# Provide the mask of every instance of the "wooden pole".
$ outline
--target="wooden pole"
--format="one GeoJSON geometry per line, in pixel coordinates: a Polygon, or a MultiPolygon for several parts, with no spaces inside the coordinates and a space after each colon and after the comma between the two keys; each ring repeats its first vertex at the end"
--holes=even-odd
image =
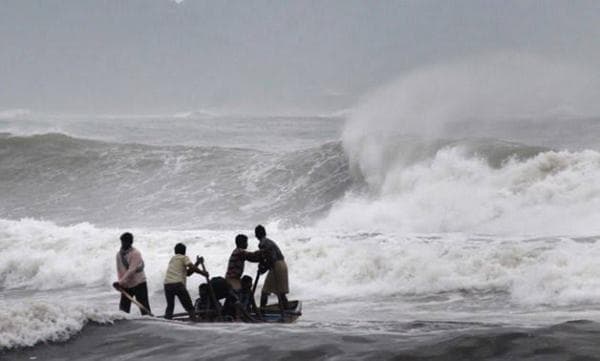
{"type": "Polygon", "coordinates": [[[202,269],[205,273],[204,276],[206,280],[211,299],[214,304],[217,311],[217,319],[220,321],[224,320],[223,319],[221,310],[221,306],[214,292],[214,290],[210,282],[210,280],[207,274],[206,268],[203,261],[199,263],[202,265],[202,269]]]}
{"type": "Polygon", "coordinates": [[[129,293],[119,286],[115,285],[113,285],[115,289],[128,299],[135,304],[141,309],[146,312],[151,316],[155,316],[147,308],[138,301],[132,297],[129,293]]]}

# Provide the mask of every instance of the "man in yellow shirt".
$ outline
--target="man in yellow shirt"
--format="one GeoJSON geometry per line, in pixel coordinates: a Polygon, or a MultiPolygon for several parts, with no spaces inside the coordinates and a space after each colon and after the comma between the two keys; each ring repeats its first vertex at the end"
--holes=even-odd
{"type": "Polygon", "coordinates": [[[164,282],[164,288],[167,305],[165,313],[165,318],[172,319],[174,308],[174,300],[176,295],[184,308],[189,314],[192,320],[196,319],[193,305],[188,291],[186,287],[186,278],[196,272],[208,277],[208,273],[197,268],[201,261],[201,257],[197,257],[195,264],[191,262],[189,258],[185,255],[186,251],[186,246],[179,242],[174,248],[175,255],[170,259],[164,282]]]}

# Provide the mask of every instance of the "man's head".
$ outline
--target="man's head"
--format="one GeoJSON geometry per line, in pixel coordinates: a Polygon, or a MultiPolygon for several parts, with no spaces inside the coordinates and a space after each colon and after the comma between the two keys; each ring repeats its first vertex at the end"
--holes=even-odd
{"type": "Polygon", "coordinates": [[[248,238],[247,236],[242,234],[238,234],[235,239],[235,241],[237,248],[246,249],[247,249],[248,245],[248,238]]]}
{"type": "Polygon", "coordinates": [[[203,283],[199,285],[199,296],[202,298],[206,297],[208,293],[208,285],[205,283],[203,283]]]}
{"type": "Polygon", "coordinates": [[[133,241],[133,235],[127,231],[120,236],[121,244],[121,249],[126,250],[130,248],[131,248],[133,241]]]}
{"type": "Polygon", "coordinates": [[[242,289],[247,290],[251,290],[253,280],[251,276],[246,275],[241,278],[241,285],[242,289]]]}
{"type": "Polygon", "coordinates": [[[264,227],[262,225],[258,225],[255,229],[255,237],[260,240],[261,240],[266,237],[266,231],[264,227]]]}
{"type": "Polygon", "coordinates": [[[185,255],[186,251],[186,247],[183,243],[179,243],[175,245],[174,250],[175,254],[185,255]]]}

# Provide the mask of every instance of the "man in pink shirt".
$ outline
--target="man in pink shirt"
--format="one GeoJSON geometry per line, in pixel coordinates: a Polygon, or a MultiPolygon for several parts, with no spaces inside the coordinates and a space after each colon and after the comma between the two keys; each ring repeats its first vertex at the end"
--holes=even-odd
{"type": "MultiPolygon", "coordinates": [[[[148,314],[150,310],[148,299],[148,293],[145,273],[144,272],[144,263],[141,254],[136,248],[132,247],[133,237],[131,233],[127,232],[122,234],[120,238],[121,242],[121,248],[116,256],[116,263],[117,267],[118,281],[114,283],[114,286],[118,286],[123,289],[144,306],[147,310],[140,309],[142,315],[148,314]]],[[[121,295],[119,309],[128,313],[130,312],[131,301],[123,295],[121,295]]]]}

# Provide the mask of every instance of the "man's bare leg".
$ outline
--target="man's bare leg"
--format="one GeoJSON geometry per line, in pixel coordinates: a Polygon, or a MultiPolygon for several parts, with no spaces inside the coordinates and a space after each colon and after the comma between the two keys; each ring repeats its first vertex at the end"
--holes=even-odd
{"type": "Polygon", "coordinates": [[[266,307],[268,300],[269,294],[267,293],[261,293],[260,305],[261,309],[266,307]]]}
{"type": "Polygon", "coordinates": [[[278,303],[281,315],[282,321],[284,318],[284,313],[285,311],[288,307],[288,301],[286,295],[282,293],[283,294],[277,294],[278,299],[278,303]]]}

